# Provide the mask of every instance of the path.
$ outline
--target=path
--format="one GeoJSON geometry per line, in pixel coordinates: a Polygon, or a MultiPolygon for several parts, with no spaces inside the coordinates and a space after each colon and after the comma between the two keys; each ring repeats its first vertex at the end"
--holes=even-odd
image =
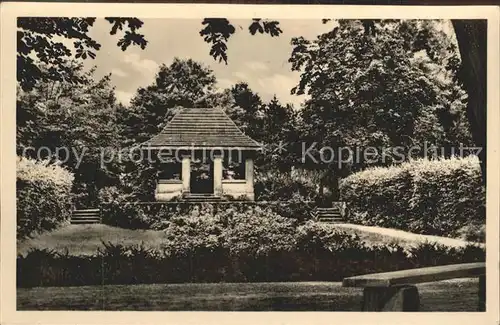
{"type": "Polygon", "coordinates": [[[345,223],[339,223],[332,226],[338,229],[358,233],[363,237],[363,235],[371,235],[385,237],[385,241],[393,239],[393,240],[412,244],[425,243],[425,242],[441,244],[450,247],[462,247],[468,244],[476,244],[483,248],[485,245],[481,243],[473,243],[458,239],[429,235],[417,234],[395,229],[376,227],[345,223]]]}

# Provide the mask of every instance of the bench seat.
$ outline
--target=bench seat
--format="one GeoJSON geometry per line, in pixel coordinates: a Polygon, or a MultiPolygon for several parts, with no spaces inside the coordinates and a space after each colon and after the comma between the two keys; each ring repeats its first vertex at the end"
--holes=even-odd
{"type": "Polygon", "coordinates": [[[345,287],[387,287],[399,284],[415,284],[427,282],[432,282],[457,278],[476,277],[485,274],[485,262],[480,263],[469,263],[448,265],[413,269],[357,276],[346,278],[343,281],[342,285],[345,287]]]}
{"type": "Polygon", "coordinates": [[[342,287],[359,287],[364,288],[363,293],[363,299],[361,307],[363,311],[418,311],[420,308],[420,300],[418,290],[415,284],[427,282],[432,282],[456,278],[473,277],[479,277],[478,306],[478,311],[484,311],[486,298],[486,283],[485,279],[486,267],[485,262],[479,263],[469,263],[420,268],[390,272],[371,274],[350,277],[343,279],[342,287]]]}

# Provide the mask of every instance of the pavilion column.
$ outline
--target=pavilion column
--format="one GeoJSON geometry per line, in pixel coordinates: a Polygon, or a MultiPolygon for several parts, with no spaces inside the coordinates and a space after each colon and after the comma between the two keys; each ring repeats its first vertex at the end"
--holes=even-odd
{"type": "Polygon", "coordinates": [[[247,191],[250,195],[249,195],[251,200],[255,199],[254,198],[254,170],[254,165],[253,158],[249,157],[247,157],[245,161],[245,177],[246,181],[247,191]]]}
{"type": "Polygon", "coordinates": [[[223,175],[222,156],[214,156],[213,159],[213,173],[214,191],[214,195],[218,196],[222,195],[222,181],[223,175]]]}
{"type": "Polygon", "coordinates": [[[181,176],[182,182],[182,191],[185,192],[190,192],[190,174],[191,176],[190,164],[191,160],[189,156],[183,156],[182,159],[182,178],[181,176]]]}

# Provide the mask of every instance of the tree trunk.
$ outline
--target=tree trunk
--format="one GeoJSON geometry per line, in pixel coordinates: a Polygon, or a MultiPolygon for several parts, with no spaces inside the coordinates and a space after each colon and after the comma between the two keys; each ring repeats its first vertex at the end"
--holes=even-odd
{"type": "Polygon", "coordinates": [[[335,201],[340,201],[340,197],[339,180],[340,179],[338,174],[339,172],[339,170],[337,168],[334,172],[334,174],[332,180],[332,199],[335,201]]]}
{"type": "Polygon", "coordinates": [[[486,82],[487,78],[486,74],[487,68],[487,20],[481,20],[452,20],[453,25],[458,43],[462,62],[461,70],[459,74],[459,78],[463,83],[468,94],[467,113],[473,139],[477,147],[483,148],[479,153],[483,182],[486,186],[486,106],[487,97],[486,94],[487,87],[486,82]]]}

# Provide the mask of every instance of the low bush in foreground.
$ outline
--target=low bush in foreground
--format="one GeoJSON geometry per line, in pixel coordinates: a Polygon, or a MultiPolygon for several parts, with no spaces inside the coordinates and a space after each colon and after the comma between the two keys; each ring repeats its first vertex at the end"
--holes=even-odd
{"type": "Polygon", "coordinates": [[[453,248],[432,244],[422,244],[414,248],[407,249],[396,244],[386,245],[367,244],[357,236],[335,230],[326,225],[310,221],[299,226],[296,221],[278,216],[268,211],[256,211],[254,217],[249,218],[243,213],[234,210],[217,213],[212,217],[174,217],[165,229],[162,244],[155,248],[144,245],[127,246],[107,243],[93,255],[75,256],[36,248],[17,258],[17,283],[18,287],[153,283],[215,282],[320,281],[339,281],[347,276],[435,265],[484,261],[486,252],[480,247],[472,246],[453,248]]]}
{"type": "Polygon", "coordinates": [[[47,161],[37,161],[21,157],[17,161],[17,180],[16,185],[17,207],[17,233],[18,237],[24,237],[36,232],[53,229],[65,221],[68,220],[71,214],[73,197],[71,193],[74,178],[72,173],[55,164],[51,164],[47,161]]]}
{"type": "Polygon", "coordinates": [[[482,181],[478,158],[472,156],[467,158],[459,158],[436,160],[429,161],[424,159],[386,168],[372,168],[352,175],[343,180],[340,187],[342,200],[348,202],[351,221],[367,225],[395,228],[417,233],[452,237],[479,238],[483,236],[480,232],[481,226],[485,224],[485,191],[482,181]]]}

